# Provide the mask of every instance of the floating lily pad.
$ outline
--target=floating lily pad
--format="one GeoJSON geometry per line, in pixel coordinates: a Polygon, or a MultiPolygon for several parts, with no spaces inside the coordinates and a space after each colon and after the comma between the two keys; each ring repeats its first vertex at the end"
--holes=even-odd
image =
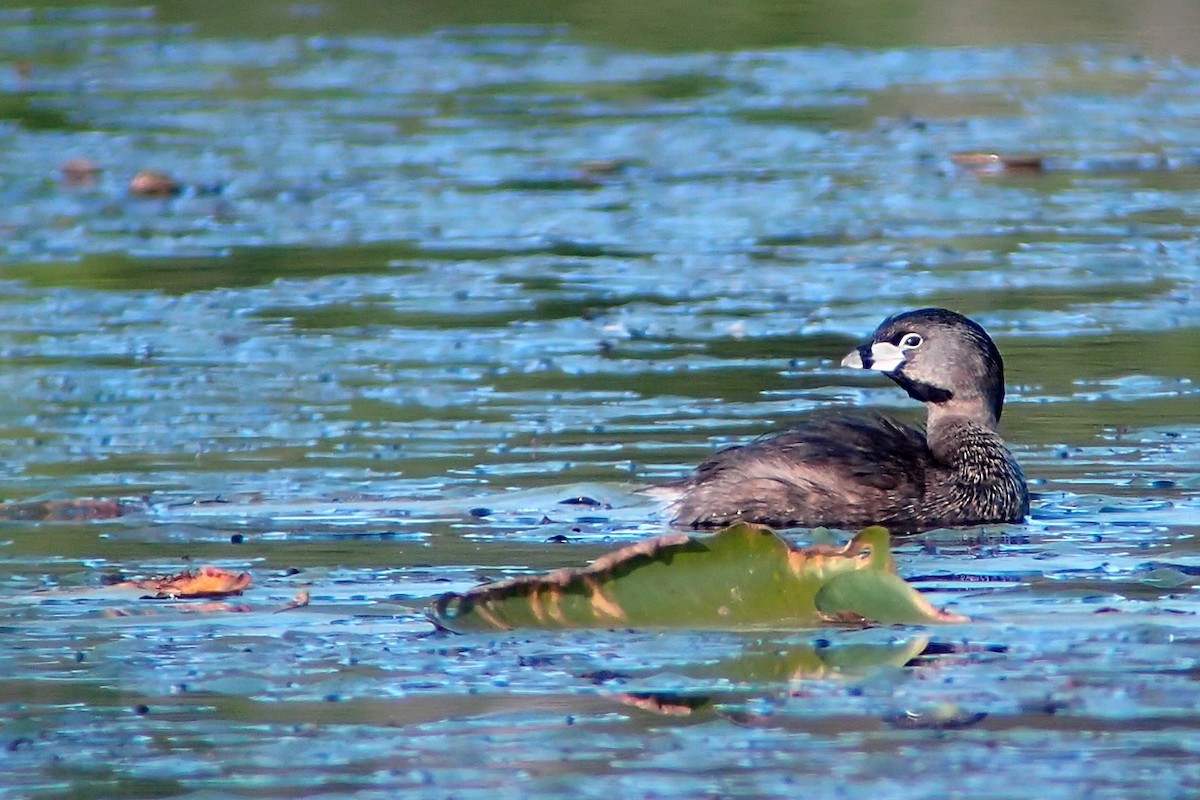
{"type": "Polygon", "coordinates": [[[885,528],[866,528],[843,548],[818,545],[797,549],[766,527],[739,523],[711,536],[668,535],[626,547],[596,560],[591,566],[487,584],[466,592],[443,594],[426,613],[438,627],[455,632],[517,628],[638,627],[744,628],[749,627],[812,627],[833,622],[916,623],[960,622],[966,618],[938,610],[896,574],[885,528]]]}

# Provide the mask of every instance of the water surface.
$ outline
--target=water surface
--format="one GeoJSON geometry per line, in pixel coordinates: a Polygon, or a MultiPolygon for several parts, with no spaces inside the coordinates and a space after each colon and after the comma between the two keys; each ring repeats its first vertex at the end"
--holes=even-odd
{"type": "Polygon", "coordinates": [[[765,3],[748,20],[701,45],[682,34],[655,47],[624,24],[588,22],[579,8],[551,21],[518,7],[369,25],[334,8],[268,5],[251,21],[232,8],[223,26],[194,9],[40,7],[0,14],[0,385],[0,454],[7,501],[68,497],[124,498],[133,513],[114,520],[14,520],[0,524],[0,754],[7,796],[347,795],[436,797],[845,795],[1010,797],[1035,782],[1044,797],[1193,796],[1200,786],[1198,593],[1200,508],[1200,270],[1194,226],[1200,211],[1200,99],[1190,7],[1151,2],[1137,19],[1076,16],[1052,4],[1041,32],[982,22],[961,47],[916,3],[900,28],[877,16],[835,26],[831,12],[773,26],[765,3]],[[709,452],[837,404],[918,413],[890,383],[840,370],[836,362],[889,312],[940,304],[971,314],[994,334],[1007,360],[1009,392],[1003,427],[1037,492],[1027,524],[936,532],[898,543],[901,573],[972,623],[933,629],[435,635],[418,610],[435,593],[586,560],[665,528],[662,513],[633,489],[682,475],[709,452]],[[237,610],[210,611],[105,592],[109,575],[156,575],[210,562],[255,575],[237,610]],[[1039,171],[972,171],[951,156],[973,151],[1040,156],[1039,171]],[[143,168],[171,173],[183,186],[175,198],[130,197],[128,181],[143,168]],[[102,168],[93,185],[66,186],[58,169],[79,156],[102,168]],[[275,613],[304,589],[308,607],[275,613]]]}

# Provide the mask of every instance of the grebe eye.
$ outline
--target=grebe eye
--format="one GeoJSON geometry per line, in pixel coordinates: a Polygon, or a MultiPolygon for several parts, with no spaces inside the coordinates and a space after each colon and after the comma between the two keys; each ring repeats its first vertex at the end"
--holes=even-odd
{"type": "Polygon", "coordinates": [[[923,338],[918,334],[914,333],[910,333],[903,336],[899,344],[901,348],[907,349],[919,347],[923,342],[923,338]]]}

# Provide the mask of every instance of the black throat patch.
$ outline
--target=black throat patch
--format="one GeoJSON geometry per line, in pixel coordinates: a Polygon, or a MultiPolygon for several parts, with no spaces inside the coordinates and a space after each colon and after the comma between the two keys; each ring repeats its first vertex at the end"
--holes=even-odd
{"type": "Polygon", "coordinates": [[[946,389],[929,384],[913,381],[901,374],[888,374],[888,376],[907,392],[910,397],[924,403],[943,403],[952,399],[953,393],[946,389]]]}

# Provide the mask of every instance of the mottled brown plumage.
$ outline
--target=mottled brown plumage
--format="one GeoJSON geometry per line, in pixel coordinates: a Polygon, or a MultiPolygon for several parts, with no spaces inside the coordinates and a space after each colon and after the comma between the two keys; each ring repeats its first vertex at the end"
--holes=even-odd
{"type": "Polygon", "coordinates": [[[673,487],[683,492],[674,505],[674,524],[694,528],[716,528],[738,521],[758,522],[776,527],[825,527],[856,528],[879,523],[898,533],[993,522],[1020,522],[1029,511],[1029,498],[1023,473],[996,430],[1004,399],[1003,362],[992,340],[980,326],[962,315],[943,309],[922,309],[888,318],[877,328],[870,343],[854,350],[842,361],[845,366],[883,371],[912,397],[926,403],[928,414],[925,432],[908,427],[882,416],[844,413],[820,413],[793,429],[716,453],[690,476],[673,487]]]}

